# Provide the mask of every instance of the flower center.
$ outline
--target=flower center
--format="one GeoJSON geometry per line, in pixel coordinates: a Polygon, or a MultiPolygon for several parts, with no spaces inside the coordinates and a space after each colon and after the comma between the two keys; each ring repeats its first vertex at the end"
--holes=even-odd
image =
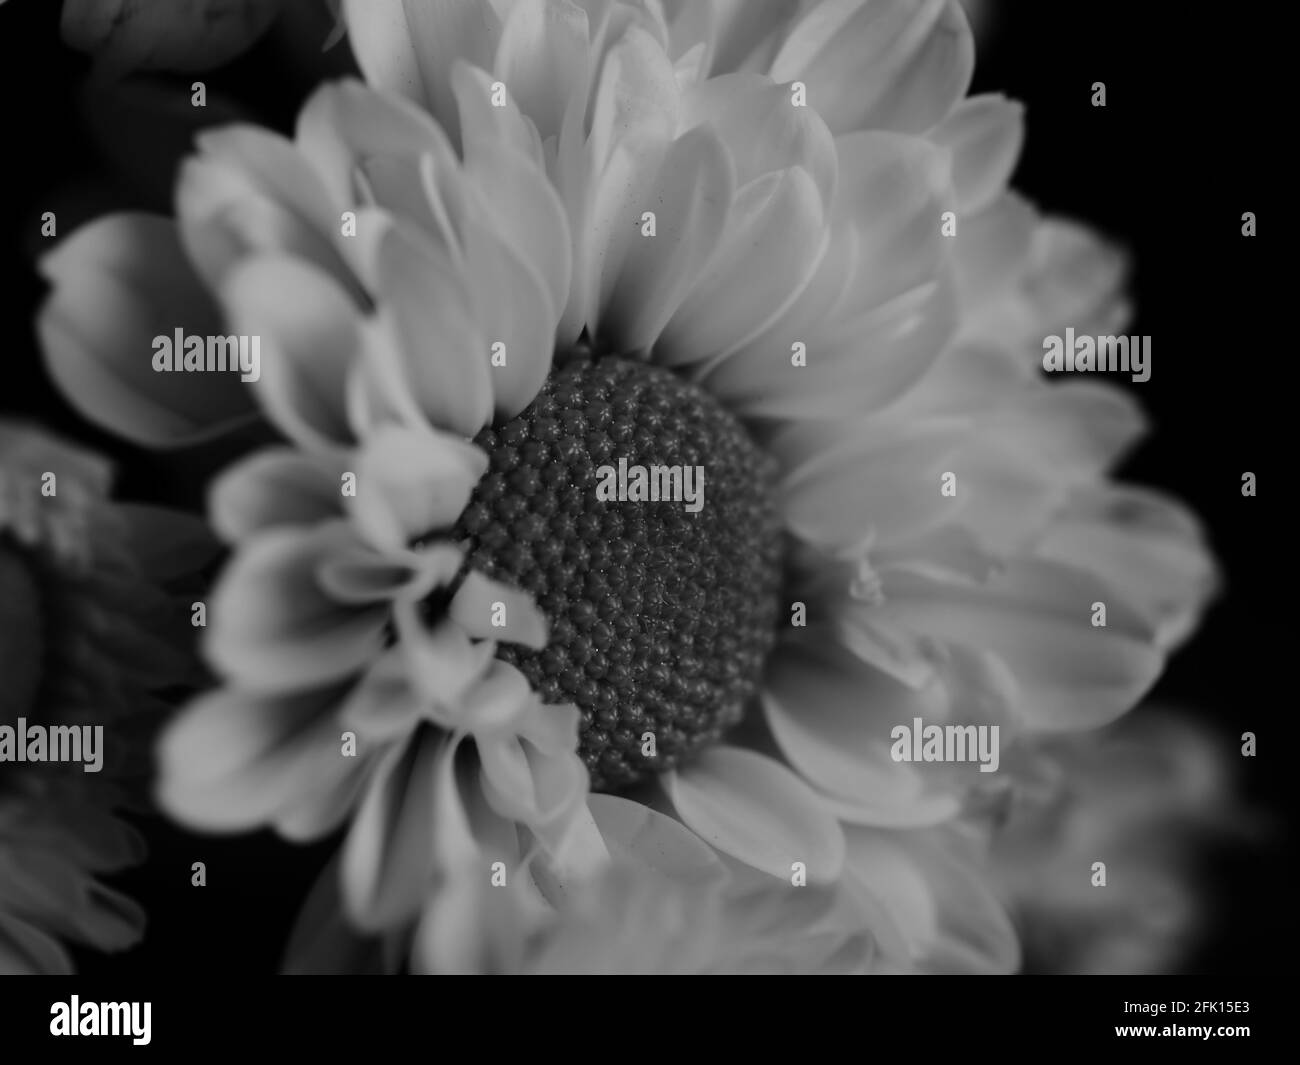
{"type": "Polygon", "coordinates": [[[33,709],[41,678],[44,653],[44,618],[40,582],[23,551],[0,536],[0,725],[15,725],[19,717],[27,716],[33,709]]]}
{"type": "Polygon", "coordinates": [[[502,646],[498,656],[518,667],[547,703],[574,703],[582,713],[579,749],[597,790],[610,790],[675,765],[740,721],[774,640],[784,545],[771,485],[776,466],[714,397],[663,368],[614,357],[569,362],[553,371],[533,405],[509,423],[482,431],[476,439],[491,461],[453,535],[471,542],[470,565],[531,593],[550,621],[550,642],[540,653],[515,645],[502,646]]]}

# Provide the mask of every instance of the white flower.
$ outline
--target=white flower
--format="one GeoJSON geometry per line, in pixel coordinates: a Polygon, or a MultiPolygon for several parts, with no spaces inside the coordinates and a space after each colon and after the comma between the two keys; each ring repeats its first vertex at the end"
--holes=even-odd
{"type": "Polygon", "coordinates": [[[181,717],[163,747],[163,797],[187,823],[226,830],[268,823],[296,839],[351,822],[341,864],[346,911],[397,959],[411,930],[429,967],[470,968],[478,948],[460,938],[493,899],[488,869],[500,859],[515,876],[553,867],[581,922],[620,919],[600,878],[615,859],[586,793],[658,778],[673,815],[729,860],[785,884],[801,865],[811,886],[857,899],[862,930],[896,968],[1012,969],[1019,957],[1010,926],[956,820],[994,788],[972,767],[894,762],[889,732],[914,718],[999,727],[1005,741],[1091,729],[1123,715],[1150,686],[1212,585],[1196,524],[1172,502],[1107,484],[1106,473],[1142,427],[1132,402],[1091,382],[1049,387],[1034,370],[1038,339],[1063,314],[1119,315],[1116,259],[1080,231],[1048,221],[1005,189],[1021,143],[1021,108],[999,97],[966,98],[974,49],[959,5],[865,0],[773,5],[477,0],[430,5],[345,2],[353,49],[370,84],[326,85],[305,104],[292,141],[246,126],[206,134],[180,176],[177,221],[117,216],[86,227],[45,262],[56,288],[41,320],[51,371],[87,415],[140,441],[174,445],[264,417],[290,444],[238,462],[213,491],[213,520],[237,550],[215,599],[208,652],[225,683],[181,717]],[[264,370],[254,386],[149,371],[148,338],[183,317],[188,332],[260,335],[264,370]],[[611,459],[705,465],[711,501],[694,525],[672,508],[597,502],[594,470],[611,459]],[[1108,605],[1107,627],[1090,623],[1095,601],[1108,605]],[[357,758],[341,752],[342,733],[356,732],[357,758]]]}

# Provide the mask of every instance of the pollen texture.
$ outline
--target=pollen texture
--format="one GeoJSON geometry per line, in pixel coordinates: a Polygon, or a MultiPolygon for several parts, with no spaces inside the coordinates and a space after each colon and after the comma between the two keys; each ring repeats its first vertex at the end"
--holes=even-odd
{"type": "Polygon", "coordinates": [[[774,465],[741,424],[709,394],[668,370],[631,360],[610,357],[566,363],[552,373],[534,404],[510,422],[482,431],[475,439],[491,462],[452,536],[469,542],[471,566],[530,593],[550,620],[550,643],[541,651],[503,644],[499,656],[519,667],[547,703],[574,703],[582,713],[579,749],[597,790],[612,790],[679,763],[738,723],[755,688],[775,637],[784,545],[773,492],[774,465]],[[632,467],[697,467],[703,470],[703,507],[691,514],[682,499],[600,501],[601,467],[617,469],[622,458],[632,467]]]}

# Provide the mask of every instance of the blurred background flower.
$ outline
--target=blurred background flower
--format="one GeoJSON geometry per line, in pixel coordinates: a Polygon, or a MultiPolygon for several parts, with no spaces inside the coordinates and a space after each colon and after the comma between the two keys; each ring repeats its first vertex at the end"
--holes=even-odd
{"type": "Polygon", "coordinates": [[[102,459],[27,425],[0,420],[0,716],[4,727],[102,727],[102,768],[87,773],[83,762],[0,762],[0,972],[66,973],[73,969],[66,943],[119,952],[136,943],[146,920],[140,906],[100,880],[144,859],[144,840],[120,813],[144,809],[152,772],[150,748],[168,707],[165,696],[202,680],[198,665],[188,652],[188,605],[170,597],[161,585],[193,573],[203,561],[208,539],[198,521],[153,509],[115,505],[108,501],[109,467],[102,459]]]}
{"type": "Polygon", "coordinates": [[[1026,761],[1021,785],[993,815],[990,867],[1011,908],[1024,945],[1027,971],[1102,974],[1150,974],[1178,971],[1205,935],[1205,921],[1215,903],[1206,860],[1214,845],[1250,839],[1256,843],[1277,838],[1267,816],[1246,807],[1239,798],[1229,747],[1182,712],[1146,707],[1122,723],[1075,741],[1043,740],[1019,755],[1026,761]]]}

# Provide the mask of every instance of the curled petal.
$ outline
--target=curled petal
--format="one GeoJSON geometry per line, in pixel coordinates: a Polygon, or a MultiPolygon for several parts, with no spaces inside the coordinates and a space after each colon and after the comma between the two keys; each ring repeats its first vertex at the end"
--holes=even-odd
{"type": "Polygon", "coordinates": [[[470,570],[450,606],[450,617],[473,637],[520,644],[539,651],[546,646],[548,638],[548,623],[530,595],[470,570]]]}
{"type": "Polygon", "coordinates": [[[460,437],[428,428],[406,428],[390,424],[380,427],[360,450],[356,462],[356,493],[343,500],[364,536],[376,548],[387,551],[401,550],[418,538],[454,525],[487,467],[488,457],[477,447],[460,437]]]}

